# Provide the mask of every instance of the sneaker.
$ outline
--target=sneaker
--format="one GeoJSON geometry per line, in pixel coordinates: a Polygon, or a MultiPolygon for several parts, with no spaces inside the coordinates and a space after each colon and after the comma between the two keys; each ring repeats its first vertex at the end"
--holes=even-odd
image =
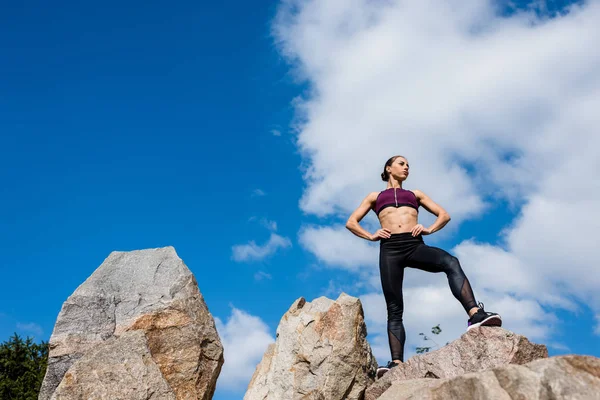
{"type": "Polygon", "coordinates": [[[496,313],[490,312],[486,312],[484,309],[484,305],[480,301],[478,310],[468,321],[468,326],[467,331],[473,328],[481,326],[502,326],[502,320],[500,315],[496,313]]]}
{"type": "Polygon", "coordinates": [[[391,361],[385,366],[382,366],[378,367],[376,375],[378,380],[380,378],[392,368],[397,366],[399,364],[398,363],[391,361]]]}

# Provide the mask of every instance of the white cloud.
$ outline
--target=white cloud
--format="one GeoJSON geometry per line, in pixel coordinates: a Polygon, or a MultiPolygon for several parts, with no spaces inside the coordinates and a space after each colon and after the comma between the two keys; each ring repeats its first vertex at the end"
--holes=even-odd
{"type": "Polygon", "coordinates": [[[244,245],[234,245],[232,248],[232,259],[239,262],[248,261],[256,261],[264,259],[274,254],[278,249],[291,247],[292,245],[290,240],[275,233],[271,233],[269,240],[263,245],[257,245],[253,240],[244,245]]]}
{"type": "Polygon", "coordinates": [[[538,299],[541,303],[571,310],[575,310],[576,306],[572,301],[553,289],[552,277],[547,274],[540,273],[536,268],[526,264],[524,260],[514,253],[493,245],[482,243],[480,244],[468,239],[455,247],[452,251],[459,259],[463,268],[474,288],[483,290],[496,291],[517,294],[521,298],[526,297],[538,299]]]}
{"type": "Polygon", "coordinates": [[[215,318],[216,327],[223,345],[225,362],[221,371],[217,384],[218,388],[228,392],[238,392],[245,391],[250,380],[268,345],[274,342],[268,327],[260,318],[233,307],[230,316],[224,324],[219,318],[215,318]]]}
{"type": "MultiPolygon", "coordinates": [[[[436,286],[421,286],[404,289],[404,324],[406,332],[405,360],[416,354],[415,347],[434,346],[432,342],[423,340],[419,333],[422,332],[432,338],[441,346],[460,337],[466,330],[468,317],[461,305],[452,295],[448,287],[440,285],[436,286]],[[432,327],[439,324],[442,330],[441,334],[437,335],[430,334],[432,327]]],[[[503,318],[503,327],[527,337],[531,340],[540,343],[549,338],[553,332],[554,326],[557,322],[556,316],[543,310],[535,300],[517,300],[512,297],[483,291],[476,293],[476,297],[485,299],[485,306],[486,310],[499,313],[503,318]]],[[[359,296],[364,308],[369,337],[373,352],[379,364],[383,364],[390,360],[390,353],[387,336],[387,315],[385,299],[379,292],[359,296]]]]}
{"type": "MultiPolygon", "coordinates": [[[[600,136],[597,132],[600,122],[600,57],[600,1],[594,0],[570,8],[567,14],[549,20],[532,12],[505,17],[498,16],[495,3],[476,0],[407,2],[286,0],[282,3],[273,30],[282,53],[292,62],[299,77],[309,82],[310,93],[295,102],[299,118],[297,143],[303,159],[306,188],[299,206],[308,214],[346,218],[369,192],[384,189],[379,176],[386,158],[399,153],[410,159],[412,174],[404,187],[422,189],[451,213],[453,226],[481,216],[493,204],[503,200],[520,211],[516,220],[506,222],[499,247],[468,240],[454,248],[477,294],[484,294],[490,307],[507,313],[510,321],[520,321],[515,330],[539,338],[546,337],[556,320],[539,305],[575,310],[573,299],[586,302],[596,314],[600,312],[600,274],[594,273],[597,231],[600,227],[600,136]],[[523,310],[533,313],[534,319],[526,318],[523,310]]],[[[357,271],[377,262],[377,252],[366,244],[343,239],[341,227],[304,227],[300,234],[302,245],[326,263],[357,271]]],[[[446,300],[450,291],[436,284],[438,278],[421,275],[407,284],[407,290],[441,290],[446,300]]],[[[438,316],[445,304],[435,304],[434,310],[438,316]]],[[[450,335],[460,332],[448,326],[450,335]]]]}
{"type": "MultiPolygon", "coordinates": [[[[306,211],[320,216],[339,211],[347,214],[369,191],[378,190],[378,177],[384,161],[393,154],[400,153],[411,159],[413,174],[407,185],[415,183],[441,202],[456,217],[469,218],[485,208],[481,185],[491,193],[500,185],[527,192],[540,174],[529,162],[529,153],[536,150],[548,156],[548,139],[564,138],[577,127],[570,124],[567,131],[553,131],[554,124],[577,113],[587,115],[585,121],[598,121],[591,104],[597,104],[598,76],[596,66],[600,59],[596,44],[599,29],[594,21],[600,14],[597,1],[591,2],[582,10],[576,8],[567,17],[540,22],[531,14],[508,18],[495,17],[492,3],[479,1],[449,2],[440,1],[388,3],[355,0],[347,2],[285,1],[274,29],[283,52],[293,60],[312,85],[313,95],[298,104],[305,118],[298,137],[298,144],[309,165],[305,176],[308,186],[300,205],[306,211]],[[476,178],[461,165],[461,161],[477,164],[476,178]],[[589,114],[573,105],[581,101],[589,101],[589,114]],[[505,159],[509,153],[518,156],[510,162],[505,159]]],[[[585,127],[583,137],[594,133],[585,127]]]]}
{"type": "Polygon", "coordinates": [[[271,132],[273,136],[279,136],[277,137],[281,136],[281,131],[277,129],[272,129],[271,132]]]}
{"type": "Polygon", "coordinates": [[[597,314],[595,318],[597,323],[596,327],[595,328],[594,332],[596,335],[600,335],[600,314],[597,314]]]}
{"type": "Polygon", "coordinates": [[[263,271],[259,271],[255,273],[254,278],[255,280],[259,281],[267,279],[272,279],[272,277],[270,274],[263,271]]]}
{"type": "Polygon", "coordinates": [[[263,190],[259,189],[255,189],[252,194],[252,197],[262,197],[266,195],[266,194],[263,190]]]}
{"type": "Polygon", "coordinates": [[[300,231],[299,238],[300,244],[306,249],[315,255],[326,265],[334,267],[340,267],[351,270],[356,270],[362,266],[376,267],[378,258],[378,248],[363,239],[354,236],[343,226],[333,226],[331,227],[305,227],[300,231]]]}
{"type": "Polygon", "coordinates": [[[31,333],[37,337],[41,337],[43,334],[43,330],[39,324],[33,323],[19,323],[19,321],[16,325],[17,329],[24,332],[29,333],[31,333]]]}
{"type": "Polygon", "coordinates": [[[561,343],[553,342],[549,342],[551,343],[546,343],[547,346],[561,352],[571,352],[571,349],[567,346],[561,343]]]}
{"type": "Polygon", "coordinates": [[[267,219],[262,218],[264,219],[261,219],[261,224],[266,228],[271,231],[277,231],[277,225],[276,221],[272,221],[267,219]]]}
{"type": "Polygon", "coordinates": [[[248,220],[248,222],[258,222],[264,227],[269,230],[273,232],[277,231],[278,226],[276,221],[272,221],[265,218],[259,218],[255,216],[251,216],[248,220]]]}

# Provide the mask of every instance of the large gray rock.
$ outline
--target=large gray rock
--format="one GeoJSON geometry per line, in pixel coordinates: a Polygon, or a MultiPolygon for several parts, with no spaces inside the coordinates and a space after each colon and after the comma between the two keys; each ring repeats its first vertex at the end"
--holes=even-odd
{"type": "Polygon", "coordinates": [[[600,358],[588,356],[559,356],[546,359],[541,359],[522,365],[507,365],[482,372],[472,373],[449,379],[420,379],[395,382],[378,400],[395,400],[399,399],[414,400],[445,400],[449,399],[466,400],[486,400],[490,399],[505,400],[573,400],[577,399],[600,400],[600,358]]]}
{"type": "Polygon", "coordinates": [[[285,400],[289,399],[318,400],[343,400],[362,399],[366,388],[373,380],[376,368],[376,363],[366,338],[367,333],[362,306],[360,300],[342,293],[336,301],[323,297],[307,303],[303,297],[296,300],[282,318],[278,327],[276,342],[268,347],[250,382],[244,400],[285,400]]]}
{"type": "Polygon", "coordinates": [[[60,312],[51,337],[48,368],[38,399],[50,399],[58,388],[57,396],[61,399],[81,398],[82,393],[89,393],[92,380],[98,384],[99,398],[129,398],[150,399],[159,398],[196,399],[211,399],[214,392],[217,378],[223,363],[223,349],[212,317],[199,290],[194,276],[177,255],[173,247],[111,253],[98,269],[66,300],[60,312]],[[146,380],[135,394],[118,392],[124,387],[126,377],[122,374],[111,373],[106,365],[118,365],[124,356],[146,380]],[[139,334],[133,340],[130,331],[143,332],[143,341],[139,334]],[[162,380],[156,377],[154,364],[160,372],[162,380]],[[98,376],[94,378],[82,376],[91,373],[98,376]],[[149,368],[145,373],[142,364],[149,368]],[[164,381],[168,389],[165,393],[164,381]]]}
{"type": "Polygon", "coordinates": [[[412,379],[429,378],[450,378],[462,375],[466,373],[481,371],[508,364],[523,364],[537,359],[549,357],[546,346],[532,343],[525,337],[499,327],[479,327],[465,333],[458,339],[436,351],[415,356],[391,370],[367,389],[364,400],[375,400],[391,386],[393,382],[412,379]]]}

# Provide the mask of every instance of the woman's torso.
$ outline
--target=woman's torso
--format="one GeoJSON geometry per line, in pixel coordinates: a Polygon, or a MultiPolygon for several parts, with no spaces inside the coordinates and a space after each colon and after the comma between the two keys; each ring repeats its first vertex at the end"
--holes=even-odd
{"type": "Polygon", "coordinates": [[[382,228],[388,229],[393,233],[397,233],[410,232],[415,225],[418,224],[418,214],[419,202],[415,195],[412,191],[406,190],[399,188],[389,188],[379,193],[373,208],[378,216],[382,228]]]}

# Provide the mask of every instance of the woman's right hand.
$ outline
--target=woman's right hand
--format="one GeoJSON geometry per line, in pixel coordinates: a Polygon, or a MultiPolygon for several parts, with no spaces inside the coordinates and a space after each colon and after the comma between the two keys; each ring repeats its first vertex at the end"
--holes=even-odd
{"type": "Polygon", "coordinates": [[[391,232],[389,229],[383,228],[378,230],[372,235],[371,236],[371,241],[377,241],[381,239],[387,239],[391,237],[391,232]]]}

